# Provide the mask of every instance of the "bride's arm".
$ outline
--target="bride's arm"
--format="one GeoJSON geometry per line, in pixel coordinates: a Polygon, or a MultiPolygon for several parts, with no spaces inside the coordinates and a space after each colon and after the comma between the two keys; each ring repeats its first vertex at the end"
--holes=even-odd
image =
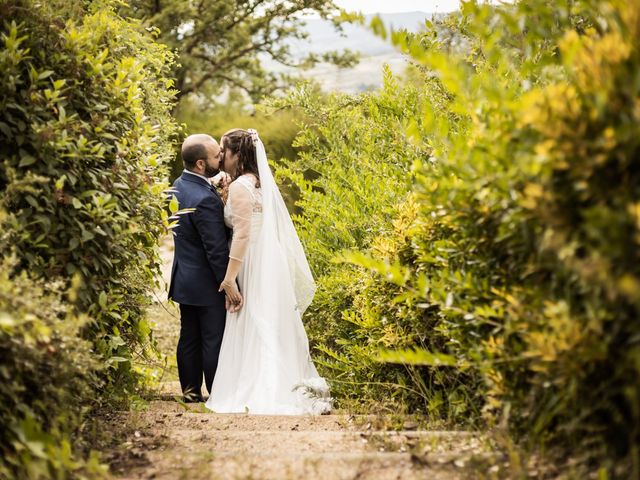
{"type": "Polygon", "coordinates": [[[231,204],[233,233],[230,250],[228,267],[223,281],[221,287],[225,292],[232,304],[237,307],[231,311],[237,311],[242,304],[243,300],[236,283],[236,279],[239,272],[250,241],[251,225],[251,220],[253,208],[253,200],[251,194],[247,188],[238,182],[233,182],[229,188],[229,200],[231,204]]]}

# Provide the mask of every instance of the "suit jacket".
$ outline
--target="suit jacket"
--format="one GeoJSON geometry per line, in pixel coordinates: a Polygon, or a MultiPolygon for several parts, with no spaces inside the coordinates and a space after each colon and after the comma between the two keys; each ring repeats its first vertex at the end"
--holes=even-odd
{"type": "Polygon", "coordinates": [[[224,292],[218,292],[219,287],[224,278],[229,260],[229,231],[224,224],[224,204],[217,192],[205,179],[184,172],[174,183],[175,193],[180,209],[195,208],[193,212],[180,215],[178,226],[174,230],[174,242],[175,248],[169,293],[169,298],[181,304],[200,306],[224,305],[224,292]]]}

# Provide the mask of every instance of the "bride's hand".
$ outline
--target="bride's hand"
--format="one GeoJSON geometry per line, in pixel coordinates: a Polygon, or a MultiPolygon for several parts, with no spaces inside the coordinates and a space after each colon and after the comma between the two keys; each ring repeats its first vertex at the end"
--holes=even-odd
{"type": "Polygon", "coordinates": [[[225,305],[228,311],[232,313],[239,311],[243,304],[243,298],[235,282],[222,282],[219,291],[225,291],[225,305]]]}
{"type": "Polygon", "coordinates": [[[229,297],[225,295],[225,309],[230,313],[235,313],[239,311],[240,310],[240,306],[236,305],[233,304],[229,298],[229,297]]]}
{"type": "Polygon", "coordinates": [[[231,178],[229,174],[221,171],[209,180],[214,187],[226,188],[231,182],[231,178]]]}

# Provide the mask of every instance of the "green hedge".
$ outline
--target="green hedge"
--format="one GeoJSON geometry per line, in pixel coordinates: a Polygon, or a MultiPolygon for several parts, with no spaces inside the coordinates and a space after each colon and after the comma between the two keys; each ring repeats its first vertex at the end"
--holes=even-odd
{"type": "MultiPolygon", "coordinates": [[[[461,14],[430,24],[424,34],[391,33],[391,41],[414,59],[414,66],[401,87],[387,85],[377,94],[319,99],[302,89],[275,106],[302,106],[313,119],[298,140],[309,152],[280,176],[299,185],[305,218],[297,221],[319,282],[319,294],[306,321],[324,373],[334,379],[334,391],[345,406],[368,401],[393,410],[408,406],[449,422],[508,426],[511,433],[534,444],[562,446],[577,459],[600,462],[615,476],[640,475],[640,304],[639,139],[640,58],[637,2],[535,0],[497,7],[464,1],[461,14]],[[309,182],[301,175],[306,167],[315,170],[320,177],[309,182]]],[[[379,21],[372,28],[387,36],[379,21]]]]}
{"type": "Polygon", "coordinates": [[[88,317],[70,312],[62,282],[45,282],[31,279],[26,272],[17,273],[12,259],[5,259],[0,265],[0,366],[0,417],[2,449],[2,460],[0,464],[0,478],[47,478],[72,472],[98,475],[104,470],[94,456],[89,462],[79,461],[70,440],[79,438],[83,417],[97,402],[95,388],[99,383],[98,375],[103,368],[92,353],[91,342],[79,338],[80,330],[87,324],[88,317]]]}
{"type": "MultiPolygon", "coordinates": [[[[51,384],[33,396],[21,393],[18,383],[3,384],[3,399],[12,396],[24,407],[2,416],[2,468],[31,468],[14,440],[19,433],[7,423],[33,422],[61,448],[77,425],[76,405],[96,406],[104,402],[124,401],[134,392],[139,377],[130,362],[133,355],[145,355],[153,340],[144,313],[159,265],[156,246],[165,229],[164,191],[167,187],[168,164],[175,154],[172,137],[177,128],[170,114],[173,104],[172,81],[167,77],[173,58],[139,23],[116,16],[107,2],[33,2],[29,0],[2,0],[0,4],[3,19],[0,28],[0,157],[0,207],[5,213],[0,220],[3,259],[12,258],[12,273],[2,281],[5,297],[25,295],[29,281],[43,295],[25,299],[40,314],[32,321],[28,310],[15,310],[12,303],[3,303],[3,311],[11,317],[9,352],[1,361],[1,371],[25,384],[40,384],[44,373],[37,331],[51,329],[50,337],[70,345],[68,349],[61,348],[51,360],[59,360],[48,374],[51,384]],[[46,420],[69,414],[69,427],[63,430],[46,420]],[[74,383],[63,380],[70,376],[78,378],[74,383]],[[35,346],[26,340],[35,334],[35,346]],[[66,389],[75,398],[68,403],[66,389]]],[[[54,456],[49,456],[49,468],[56,470],[54,456]]]]}

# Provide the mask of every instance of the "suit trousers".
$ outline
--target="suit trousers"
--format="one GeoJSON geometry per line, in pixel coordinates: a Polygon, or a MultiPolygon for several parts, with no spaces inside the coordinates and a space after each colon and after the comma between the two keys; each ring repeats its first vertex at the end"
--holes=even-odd
{"type": "Polygon", "coordinates": [[[181,322],[180,336],[177,347],[177,360],[179,377],[183,394],[198,401],[202,400],[201,388],[203,373],[207,390],[210,393],[217,366],[225,326],[226,312],[223,306],[197,306],[180,304],[181,322]]]}

